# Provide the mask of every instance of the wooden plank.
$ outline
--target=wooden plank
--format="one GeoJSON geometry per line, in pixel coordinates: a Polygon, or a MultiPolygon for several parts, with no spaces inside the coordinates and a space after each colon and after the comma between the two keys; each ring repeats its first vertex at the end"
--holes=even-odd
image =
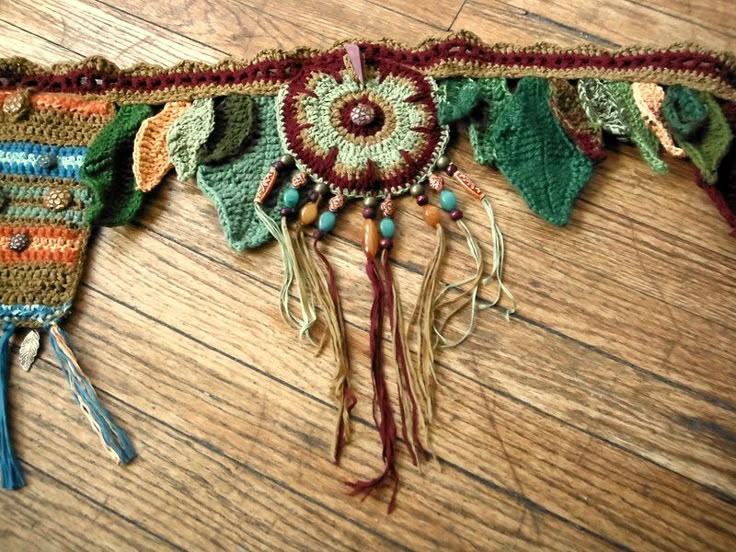
{"type": "MultiPolygon", "coordinates": [[[[732,494],[733,411],[708,399],[731,398],[730,331],[715,323],[732,300],[727,284],[702,282],[728,272],[734,251],[722,225],[697,190],[653,185],[626,149],[602,170],[623,170],[624,177],[604,186],[598,177],[585,193],[572,230],[552,230],[533,217],[505,183],[493,191],[509,240],[509,279],[524,298],[524,318],[510,325],[486,316],[469,346],[441,356],[443,385],[435,444],[446,464],[441,474],[430,467],[423,478],[406,469],[399,511],[385,522],[382,501],[359,503],[344,497],[334,475],[371,474],[379,462],[376,437],[360,424],[341,471],[324,461],[332,411],[314,397],[326,397],[330,358],[304,362],[306,350],[296,345],[278,318],[272,284],[279,272],[273,249],[248,257],[227,252],[212,209],[193,186],[165,189],[141,217],[142,227],[104,232],[71,330],[86,368],[103,389],[139,410],[120,409],[126,422],[145,416],[132,436],[162,455],[124,471],[81,460],[72,471],[57,458],[47,466],[73,482],[75,473],[104,474],[94,492],[103,498],[118,477],[142,476],[130,496],[143,497],[144,507],[118,493],[120,510],[156,529],[167,494],[186,497],[181,472],[201,503],[208,497],[205,482],[216,481],[217,497],[229,497],[233,466],[247,465],[294,484],[295,491],[369,527],[379,518],[386,537],[413,547],[467,547],[492,540],[497,546],[585,548],[622,545],[639,549],[733,547],[732,507],[703,484],[732,494]],[[699,290],[713,297],[696,317],[697,298],[685,296],[688,274],[699,290]],[[170,449],[185,434],[204,448],[191,447],[183,457],[170,449]],[[698,218],[683,230],[681,217],[691,200],[698,218]],[[264,342],[284,344],[278,355],[261,349],[264,342]],[[142,483],[155,487],[155,499],[146,499],[142,483]],[[243,376],[243,362],[262,372],[243,376]],[[166,432],[146,417],[152,416],[168,424],[166,432]],[[158,274],[140,273],[140,267],[157,267],[158,274]],[[646,331],[655,335],[652,350],[648,350],[646,331]],[[652,204],[673,212],[651,214],[652,204]],[[671,320],[686,329],[673,334],[671,320]],[[690,381],[690,363],[699,371],[690,381]]],[[[89,41],[82,54],[112,48],[121,64],[140,59],[171,60],[159,52],[167,48],[185,58],[203,49],[197,36],[218,40],[218,27],[231,25],[230,12],[190,11],[205,15],[185,38],[98,3],[84,12],[94,23],[74,21],[65,33],[81,35],[88,28],[132,29],[137,41],[124,51],[89,41]]],[[[338,233],[349,241],[333,240],[328,249],[339,270],[348,308],[360,401],[356,414],[370,420],[365,328],[368,300],[357,248],[358,218],[345,216],[338,233]]],[[[295,25],[260,11],[263,35],[242,42],[248,52],[256,42],[290,44],[304,34],[321,46],[330,41],[316,34],[330,20],[311,14],[295,25]]],[[[411,271],[396,269],[407,298],[416,293],[424,230],[414,213],[401,214],[397,256],[411,271]]],[[[458,234],[453,233],[445,278],[456,277],[466,260],[458,234]]],[[[248,533],[225,529],[221,542],[234,543],[239,538],[270,539],[266,525],[248,533]]],[[[544,19],[525,21],[508,14],[506,36],[544,23],[544,19]]],[[[216,507],[201,529],[206,536],[229,517],[216,507]]],[[[163,530],[187,543],[200,538],[171,522],[163,530]]],[[[350,8],[338,13],[337,33],[357,17],[350,8]]],[[[75,430],[90,448],[97,446],[80,419],[75,430]]],[[[77,412],[50,424],[61,436],[77,412]]],[[[481,235],[477,208],[465,209],[472,228],[481,235]]],[[[681,186],[690,177],[676,166],[674,177],[664,182],[681,186]]],[[[399,35],[404,22],[395,16],[384,33],[399,35]]],[[[566,44],[577,31],[551,26],[566,44]]],[[[47,36],[72,43],[56,23],[47,36]]],[[[283,10],[295,21],[302,4],[292,3],[283,10]]],[[[236,523],[253,509],[234,504],[236,523]]],[[[34,454],[55,437],[31,441],[34,454]]],[[[258,521],[273,514],[256,505],[258,521]]],[[[46,411],[38,396],[32,412],[46,411]]],[[[339,525],[338,534],[362,534],[339,525]]],[[[157,21],[186,20],[180,14],[157,21]]],[[[217,46],[205,54],[220,57],[217,46]]],[[[43,430],[21,431],[21,438],[43,430]]],[[[375,21],[387,22],[385,10],[375,21]]],[[[238,43],[228,36],[221,45],[238,43]]]]}
{"type": "MultiPolygon", "coordinates": [[[[697,27],[701,27],[706,34],[711,30],[716,30],[735,39],[734,29],[734,15],[732,7],[726,2],[713,2],[706,0],[652,0],[645,3],[648,8],[685,20],[697,27]]],[[[639,4],[639,0],[624,0],[628,3],[639,4]]],[[[697,41],[702,40],[698,36],[697,41]]]]}
{"type": "MultiPolygon", "coordinates": [[[[717,451],[726,443],[720,443],[708,453],[699,449],[702,444],[693,442],[693,423],[675,430],[671,412],[691,408],[690,398],[685,395],[680,400],[673,398],[673,392],[667,385],[658,385],[644,378],[634,380],[629,390],[610,375],[622,370],[614,362],[601,362],[599,356],[579,347],[570,346],[561,351],[539,345],[550,341],[550,336],[539,330],[534,338],[517,323],[510,326],[484,321],[479,331],[480,338],[451,358],[441,357],[443,365],[465,372],[465,367],[472,367],[468,373],[477,381],[507,389],[513,394],[538,405],[540,409],[561,415],[580,427],[613,438],[628,448],[638,441],[633,447],[659,462],[680,451],[681,458],[675,467],[688,466],[695,477],[709,482],[712,477],[722,480],[721,471],[729,460],[717,451]],[[496,353],[491,356],[481,342],[494,333],[516,345],[528,342],[529,346],[517,351],[520,357],[529,359],[529,363],[519,366],[513,361],[505,360],[509,348],[494,341],[496,353]],[[571,381],[558,381],[562,374],[581,387],[580,379],[590,379],[578,395],[566,395],[564,390],[571,387],[571,381]],[[635,409],[641,400],[643,385],[647,388],[648,403],[645,411],[627,413],[628,409],[635,409]],[[661,424],[662,432],[674,432],[682,441],[670,440],[654,429],[661,424]],[[596,366],[596,373],[582,372],[582,366],[596,366]],[[656,446],[666,446],[667,453],[656,454],[656,446]],[[682,455],[683,445],[692,448],[691,455],[682,455]],[[575,359],[576,372],[570,373],[570,359],[575,359]],[[482,373],[493,374],[493,379],[479,378],[482,373]],[[530,379],[529,374],[540,372],[539,378],[530,379]],[[660,392],[666,403],[655,398],[660,392]],[[642,416],[651,419],[642,425],[642,416]],[[721,467],[715,467],[709,463],[714,461],[721,467]],[[662,408],[662,414],[658,415],[656,408],[662,408]],[[552,393],[552,385],[560,391],[552,393]],[[697,461],[691,456],[703,456],[697,461]],[[615,412],[608,417],[604,412],[615,412]]],[[[212,334],[220,336],[214,346],[249,364],[268,367],[268,371],[298,388],[308,389],[319,396],[326,396],[326,383],[330,378],[329,359],[314,362],[307,373],[289,368],[302,363],[303,350],[291,344],[286,330],[279,331],[275,309],[275,293],[265,294],[235,278],[232,284],[241,290],[226,294],[226,299],[217,296],[231,285],[221,279],[216,290],[201,291],[203,283],[188,284],[190,277],[174,277],[158,274],[146,274],[147,288],[144,296],[139,295],[140,291],[123,297],[124,302],[132,302],[147,315],[161,319],[204,341],[209,340],[212,334]],[[262,347],[244,347],[244,341],[253,343],[276,342],[285,344],[279,355],[290,355],[274,363],[271,348],[264,351],[262,347]],[[227,311],[212,315],[199,301],[212,305],[227,305],[227,311]],[[175,297],[197,297],[191,307],[172,297],[172,291],[175,297]],[[248,305],[257,304],[262,312],[252,314],[248,305]]],[[[137,231],[135,236],[115,236],[123,243],[104,257],[104,263],[118,259],[117,263],[106,272],[117,275],[120,280],[101,274],[99,279],[90,280],[90,285],[112,295],[123,287],[127,271],[137,270],[127,266],[121,257],[141,239],[137,231]]],[[[356,413],[370,419],[368,392],[370,384],[367,378],[366,337],[352,340],[356,364],[356,377],[361,398],[356,413]]],[[[217,267],[208,262],[200,268],[186,267],[185,251],[178,255],[173,252],[165,254],[170,264],[185,274],[217,274],[217,267]]],[[[348,318],[359,323],[365,320],[366,305],[360,294],[348,294],[348,318]]],[[[343,282],[356,282],[359,266],[352,267],[329,247],[343,282]]],[[[457,421],[466,418],[465,411],[443,406],[446,400],[451,401],[442,390],[439,411],[457,421]]],[[[705,404],[697,404],[691,413],[691,419],[701,415],[707,420],[709,416],[722,417],[720,411],[705,404]]],[[[261,256],[237,260],[239,265],[256,264],[260,267],[253,277],[260,278],[266,265],[261,256]]],[[[497,448],[490,444],[483,454],[503,466],[503,458],[497,457],[497,448]]],[[[208,245],[206,228],[201,238],[208,255],[216,254],[217,244],[208,245]]],[[[458,443],[458,434],[443,443],[448,452],[464,445],[458,443]]],[[[440,446],[440,437],[453,422],[439,422],[436,445],[440,446]]],[[[468,392],[459,393],[455,401],[467,402],[468,392]]],[[[145,246],[146,251],[159,251],[160,246],[145,246]]],[[[151,216],[160,222],[163,214],[151,212],[151,216]]],[[[473,472],[481,474],[489,472],[485,466],[473,472]]],[[[506,484],[512,479],[501,477],[498,484],[506,484]]],[[[145,266],[154,266],[154,262],[143,261],[145,266]]],[[[401,274],[402,288],[407,279],[401,274]]],[[[515,411],[514,418],[523,416],[515,411]]]]}
{"type": "Polygon", "coordinates": [[[54,551],[63,549],[120,551],[173,549],[170,543],[140,528],[137,523],[117,515],[103,503],[91,500],[35,467],[25,464],[24,469],[32,483],[21,491],[0,493],[0,506],[3,512],[3,518],[0,530],[0,540],[5,550],[21,550],[54,551]]]}
{"type": "MultiPolygon", "coordinates": [[[[121,468],[104,455],[97,439],[72,401],[60,372],[53,359],[39,361],[30,374],[15,372],[13,396],[17,442],[24,457],[35,466],[59,478],[63,484],[88,494],[125,519],[138,519],[142,528],[159,535],[172,545],[182,547],[235,549],[242,545],[250,549],[296,549],[299,543],[308,548],[339,549],[339,543],[353,550],[367,545],[373,550],[394,544],[369,527],[363,527],[296,492],[284,482],[271,478],[249,466],[247,457],[240,463],[206,441],[195,438],[105,395],[101,396],[120,424],[129,429],[140,455],[131,466],[121,468]],[[95,474],[80,479],[77,474],[95,474]]],[[[35,488],[37,475],[34,470],[28,473],[30,488],[35,488]]]]}
{"type": "MultiPolygon", "coordinates": [[[[342,480],[373,475],[380,464],[374,430],[356,423],[353,443],[343,456],[343,465],[336,469],[327,458],[334,410],[325,403],[315,401],[293,386],[285,387],[276,373],[262,372],[274,363],[275,354],[255,372],[238,359],[221,353],[206,342],[184,338],[177,332],[96,292],[84,292],[82,304],[92,314],[69,326],[74,343],[89,375],[101,390],[111,390],[139,411],[150,413],[191,436],[194,441],[212,443],[213,448],[267,475],[281,479],[302,494],[365,525],[373,526],[375,518],[381,518],[380,533],[413,549],[441,545],[465,548],[477,540],[510,544],[517,538],[553,549],[571,546],[605,546],[605,542],[563,521],[528,500],[521,500],[454,469],[422,474],[410,469],[405,455],[401,457],[402,489],[399,508],[390,516],[386,516],[386,491],[362,503],[346,495],[342,480]],[[105,318],[97,318],[94,313],[105,313],[116,320],[115,328],[105,329],[105,318]],[[138,335],[144,347],[131,348],[125,336],[138,335]],[[527,508],[533,510],[540,529],[525,520],[527,508]],[[140,332],[146,327],[153,335],[140,332]],[[155,339],[156,347],[146,345],[155,339]],[[184,368],[182,358],[190,359],[184,368]]],[[[280,371],[288,371],[303,358],[303,350],[286,346],[278,355],[280,371]]],[[[264,342],[258,330],[249,323],[252,338],[264,342]]],[[[241,334],[241,348],[250,355],[256,347],[244,348],[241,334]]],[[[136,463],[125,469],[136,475],[136,463]]],[[[132,436],[136,439],[136,427],[130,427],[132,436]]],[[[177,258],[171,265],[182,267],[177,258]]],[[[101,485],[99,492],[104,492],[108,485],[101,485]]]]}
{"type": "MultiPolygon", "coordinates": [[[[548,41],[546,29],[551,31],[553,40],[560,31],[582,38],[610,44],[627,45],[634,43],[653,44],[652,29],[656,29],[656,44],[666,45],[678,42],[697,42],[708,48],[725,49],[733,46],[733,34],[712,28],[704,32],[703,26],[696,22],[672,16],[639,2],[627,2],[624,10],[619,2],[575,2],[567,0],[544,1],[540,0],[468,0],[452,28],[457,29],[465,28],[485,36],[497,36],[504,28],[496,15],[512,17],[521,36],[515,40],[534,41],[548,41]],[[533,28],[540,23],[542,28],[533,28]],[[525,26],[526,21],[530,23],[530,27],[525,26]]],[[[731,22],[731,28],[736,22],[731,14],[726,20],[731,22]]]]}

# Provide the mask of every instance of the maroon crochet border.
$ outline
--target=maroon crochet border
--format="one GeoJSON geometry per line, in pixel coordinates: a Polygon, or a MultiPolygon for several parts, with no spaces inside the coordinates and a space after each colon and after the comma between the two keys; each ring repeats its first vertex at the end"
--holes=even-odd
{"type": "MultiPolygon", "coordinates": [[[[414,49],[402,48],[388,42],[359,42],[364,57],[402,64],[424,72],[450,62],[478,66],[497,67],[515,70],[522,68],[545,70],[597,69],[626,71],[663,69],[689,73],[694,77],[717,79],[730,88],[736,89],[736,63],[726,55],[702,50],[694,46],[686,49],[681,46],[643,53],[633,49],[607,52],[600,49],[591,54],[592,47],[564,51],[548,45],[525,48],[502,45],[486,45],[468,32],[447,39],[429,42],[414,49]]],[[[150,92],[213,85],[237,86],[257,83],[278,85],[286,82],[301,71],[305,63],[321,63],[333,56],[334,48],[323,52],[297,51],[292,54],[274,52],[272,56],[266,53],[261,60],[240,66],[242,62],[232,62],[237,68],[221,69],[228,64],[216,65],[202,70],[185,72],[175,67],[169,70],[152,67],[121,70],[103,59],[93,59],[70,70],[41,69],[23,60],[5,60],[0,63],[0,91],[30,86],[41,91],[103,94],[107,92],[150,92]]]]}

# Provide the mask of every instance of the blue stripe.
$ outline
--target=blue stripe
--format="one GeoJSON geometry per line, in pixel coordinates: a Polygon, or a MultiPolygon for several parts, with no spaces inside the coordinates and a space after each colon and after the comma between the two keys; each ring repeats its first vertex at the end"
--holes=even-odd
{"type": "Polygon", "coordinates": [[[6,174],[58,177],[79,180],[79,173],[87,148],[72,146],[57,146],[24,142],[6,142],[0,144],[0,172],[6,174]],[[38,165],[38,157],[42,154],[54,154],[57,158],[57,164],[51,168],[43,168],[38,165]]]}
{"type": "Polygon", "coordinates": [[[0,304],[0,319],[6,322],[33,321],[43,324],[47,324],[64,316],[71,307],[71,301],[57,307],[38,304],[16,304],[10,305],[0,304]]]}

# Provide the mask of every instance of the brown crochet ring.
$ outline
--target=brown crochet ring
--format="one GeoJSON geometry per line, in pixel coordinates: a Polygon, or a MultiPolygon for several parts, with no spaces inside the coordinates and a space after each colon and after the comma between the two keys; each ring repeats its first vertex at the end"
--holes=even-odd
{"type": "Polygon", "coordinates": [[[371,196],[386,197],[403,193],[425,178],[445,149],[448,137],[448,126],[438,124],[437,107],[437,86],[434,80],[408,67],[379,59],[366,60],[366,65],[356,70],[341,52],[337,52],[326,62],[308,66],[278,93],[276,104],[281,141],[296,161],[298,168],[315,180],[329,186],[334,193],[349,196],[371,196]]]}

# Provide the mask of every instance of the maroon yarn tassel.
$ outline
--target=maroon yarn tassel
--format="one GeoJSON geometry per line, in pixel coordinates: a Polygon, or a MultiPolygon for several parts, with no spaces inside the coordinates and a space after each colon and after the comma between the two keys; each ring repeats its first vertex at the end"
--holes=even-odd
{"type": "Polygon", "coordinates": [[[398,384],[405,389],[410,402],[410,407],[413,441],[408,438],[406,409],[402,399],[402,394],[398,393],[402,420],[402,435],[409,448],[414,466],[418,465],[418,460],[417,450],[427,457],[428,453],[422,444],[419,424],[418,409],[411,383],[404,346],[404,338],[401,326],[395,318],[394,313],[394,286],[389,249],[384,249],[381,258],[385,281],[385,287],[386,305],[391,327],[392,338],[394,342],[395,358],[401,380],[398,384]]]}
{"type": "Polygon", "coordinates": [[[346,483],[352,490],[350,494],[368,496],[373,490],[393,477],[394,485],[388,508],[389,513],[394,510],[399,483],[399,479],[395,464],[396,442],[396,425],[394,419],[388,390],[385,379],[382,343],[383,321],[383,289],[375,259],[369,256],[366,266],[367,275],[372,285],[373,301],[371,312],[370,335],[371,370],[374,390],[373,415],[383,446],[384,471],[373,479],[346,483]]]}
{"type": "MultiPolygon", "coordinates": [[[[343,314],[337,286],[335,273],[333,268],[327,257],[323,254],[319,248],[319,239],[314,238],[313,247],[315,254],[319,257],[325,268],[328,276],[328,288],[331,299],[336,309],[338,318],[343,321],[343,314]]],[[[348,413],[351,413],[357,402],[357,398],[351,388],[348,379],[344,388],[343,396],[348,413]]],[[[340,456],[345,444],[344,431],[344,423],[342,418],[339,423],[338,432],[338,440],[335,452],[335,463],[339,463],[340,456]]]]}

